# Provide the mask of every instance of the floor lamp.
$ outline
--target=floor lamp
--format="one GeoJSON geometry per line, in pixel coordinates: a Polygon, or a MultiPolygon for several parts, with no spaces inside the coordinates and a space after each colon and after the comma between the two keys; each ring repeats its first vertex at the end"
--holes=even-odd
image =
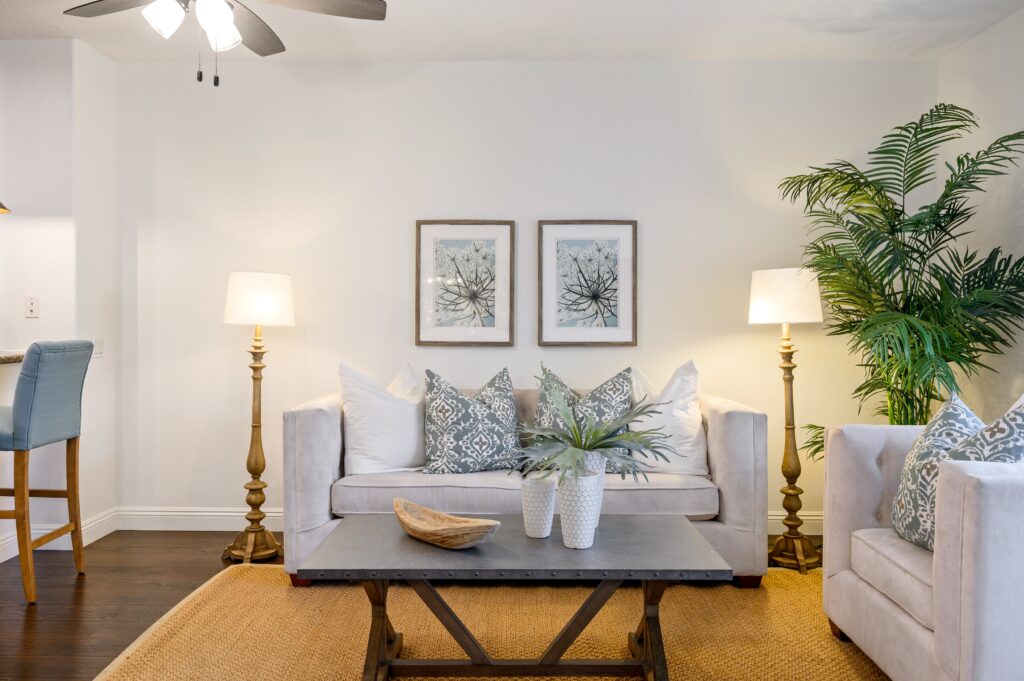
{"type": "Polygon", "coordinates": [[[246,466],[251,478],[243,487],[248,491],[245,502],[252,508],[245,516],[250,523],[225,550],[223,558],[246,562],[270,559],[282,554],[282,548],[272,533],[261,524],[266,515],[260,509],[265,500],[264,490],[268,485],[260,479],[266,467],[261,428],[261,385],[265,351],[261,332],[264,326],[294,326],[294,319],[291,278],[287,275],[279,274],[244,272],[233,272],[229,276],[223,323],[255,326],[252,347],[248,350],[253,359],[249,366],[252,371],[252,420],[250,446],[246,466]]]}
{"type": "Polygon", "coordinates": [[[798,530],[803,523],[797,514],[802,506],[800,498],[803,490],[796,485],[801,472],[801,465],[797,449],[794,420],[793,385],[795,364],[792,359],[796,351],[791,338],[791,324],[821,323],[823,319],[819,288],[813,272],[798,268],[756,271],[752,273],[749,314],[749,324],[781,324],[782,331],[779,349],[783,376],[785,413],[785,432],[783,456],[781,469],[787,484],[780,490],[783,495],[783,507],[788,514],[782,522],[788,529],[775,543],[769,555],[770,564],[805,572],[810,568],[821,567],[821,554],[811,541],[798,530]]]}

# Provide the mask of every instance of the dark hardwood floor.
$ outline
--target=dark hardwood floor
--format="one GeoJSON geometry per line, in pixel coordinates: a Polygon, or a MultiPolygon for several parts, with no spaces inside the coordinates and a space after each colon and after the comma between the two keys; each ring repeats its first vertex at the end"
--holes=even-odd
{"type": "Polygon", "coordinates": [[[86,547],[86,575],[77,576],[70,551],[35,551],[39,603],[30,606],[24,602],[17,556],[0,565],[0,681],[47,680],[90,680],[158,618],[213,575],[231,563],[221,561],[222,550],[235,536],[229,532],[145,532],[117,531],[86,547]]]}

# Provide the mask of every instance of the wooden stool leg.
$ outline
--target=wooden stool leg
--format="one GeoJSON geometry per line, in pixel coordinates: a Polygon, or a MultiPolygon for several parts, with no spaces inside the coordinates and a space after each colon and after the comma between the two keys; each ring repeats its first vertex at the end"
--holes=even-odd
{"type": "Polygon", "coordinates": [[[36,586],[30,525],[29,502],[29,470],[28,451],[16,451],[14,463],[14,488],[15,518],[19,557],[23,587],[26,599],[30,603],[36,603],[36,586]]]}
{"type": "Polygon", "coordinates": [[[71,533],[71,538],[76,569],[79,574],[84,574],[84,554],[82,528],[79,498],[79,438],[75,437],[66,441],[66,483],[69,521],[75,525],[71,533]]]}

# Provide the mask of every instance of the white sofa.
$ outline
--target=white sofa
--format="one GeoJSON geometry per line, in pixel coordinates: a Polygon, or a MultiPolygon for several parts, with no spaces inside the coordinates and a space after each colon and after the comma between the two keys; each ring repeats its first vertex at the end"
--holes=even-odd
{"type": "Polygon", "coordinates": [[[1024,678],[1024,645],[1020,644],[1024,623],[1024,465],[969,462],[943,462],[940,467],[935,521],[936,541],[934,554],[900,538],[891,527],[891,506],[905,458],[921,427],[856,425],[828,429],[826,436],[824,607],[834,633],[842,640],[849,638],[895,681],[998,681],[1024,678]]]}
{"type": "MultiPolygon", "coordinates": [[[[333,393],[284,412],[284,485],[285,569],[293,578],[299,566],[340,521],[342,515],[365,513],[390,513],[395,495],[451,513],[521,513],[518,472],[496,471],[457,475],[434,475],[412,472],[345,476],[341,397],[333,393]]],[[[766,415],[725,399],[704,396],[701,402],[708,442],[710,478],[671,474],[650,474],[650,484],[607,475],[604,513],[684,513],[731,565],[741,586],[758,586],[767,566],[766,503],[766,415]]],[[[520,419],[531,423],[537,400],[537,390],[516,391],[520,419]]]]}

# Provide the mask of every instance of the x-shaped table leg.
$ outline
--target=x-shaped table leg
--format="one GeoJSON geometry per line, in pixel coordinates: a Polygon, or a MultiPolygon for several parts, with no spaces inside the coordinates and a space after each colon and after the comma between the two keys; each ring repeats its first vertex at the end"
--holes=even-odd
{"type": "Polygon", "coordinates": [[[659,606],[667,586],[667,582],[653,581],[643,581],[644,613],[636,632],[629,637],[629,644],[632,655],[643,664],[646,681],[669,681],[668,671],[660,625],[659,606]]]}

